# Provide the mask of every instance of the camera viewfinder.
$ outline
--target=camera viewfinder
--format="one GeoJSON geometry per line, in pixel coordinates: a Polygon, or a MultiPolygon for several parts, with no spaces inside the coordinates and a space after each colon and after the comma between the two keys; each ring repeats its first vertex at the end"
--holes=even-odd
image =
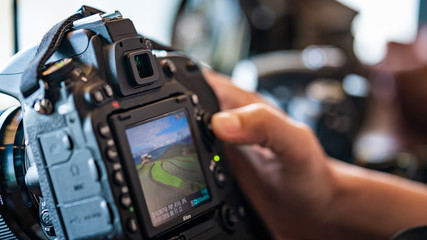
{"type": "Polygon", "coordinates": [[[128,53],[126,56],[130,72],[131,78],[132,84],[133,82],[134,87],[140,87],[149,85],[155,82],[159,78],[159,74],[157,70],[154,57],[150,51],[146,50],[139,50],[128,53]]]}
{"type": "Polygon", "coordinates": [[[153,70],[150,61],[149,55],[147,53],[144,53],[134,56],[134,59],[137,71],[138,71],[139,76],[141,79],[144,78],[149,77],[153,75],[153,70]]]}

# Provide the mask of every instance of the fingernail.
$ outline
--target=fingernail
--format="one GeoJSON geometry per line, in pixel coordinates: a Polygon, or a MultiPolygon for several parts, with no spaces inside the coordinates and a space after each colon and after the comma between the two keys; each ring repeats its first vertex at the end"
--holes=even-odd
{"type": "Polygon", "coordinates": [[[218,129],[226,134],[235,133],[240,131],[241,129],[241,122],[238,116],[234,114],[226,113],[218,113],[213,116],[214,125],[215,124],[216,124],[218,129]]]}

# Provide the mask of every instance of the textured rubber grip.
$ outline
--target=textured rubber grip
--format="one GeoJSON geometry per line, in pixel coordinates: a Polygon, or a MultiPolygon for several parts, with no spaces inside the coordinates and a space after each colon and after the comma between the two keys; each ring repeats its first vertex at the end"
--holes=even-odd
{"type": "Polygon", "coordinates": [[[10,228],[8,226],[2,215],[0,213],[0,240],[11,240],[18,239],[14,234],[10,228]]]}

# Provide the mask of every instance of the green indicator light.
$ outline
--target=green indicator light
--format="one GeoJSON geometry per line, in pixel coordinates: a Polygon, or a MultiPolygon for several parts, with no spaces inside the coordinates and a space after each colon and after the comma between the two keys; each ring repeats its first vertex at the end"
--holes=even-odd
{"type": "Polygon", "coordinates": [[[217,155],[215,155],[213,159],[214,159],[215,162],[219,162],[220,161],[220,157],[217,155]]]}
{"type": "Polygon", "coordinates": [[[132,207],[130,207],[129,210],[130,212],[134,212],[134,208],[132,207]]]}

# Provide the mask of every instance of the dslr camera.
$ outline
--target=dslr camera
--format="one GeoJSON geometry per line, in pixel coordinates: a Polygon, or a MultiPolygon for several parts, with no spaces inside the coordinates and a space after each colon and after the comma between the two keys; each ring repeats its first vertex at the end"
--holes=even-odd
{"type": "Polygon", "coordinates": [[[0,116],[0,239],[171,239],[175,240],[206,239],[265,239],[269,236],[244,200],[228,170],[221,142],[215,139],[210,128],[210,116],[220,109],[214,93],[204,79],[199,64],[189,57],[140,36],[131,21],[122,17],[119,12],[109,14],[84,6],[78,13],[54,26],[44,37],[40,45],[15,55],[0,74],[0,91],[18,99],[21,105],[4,109],[0,116]]]}

